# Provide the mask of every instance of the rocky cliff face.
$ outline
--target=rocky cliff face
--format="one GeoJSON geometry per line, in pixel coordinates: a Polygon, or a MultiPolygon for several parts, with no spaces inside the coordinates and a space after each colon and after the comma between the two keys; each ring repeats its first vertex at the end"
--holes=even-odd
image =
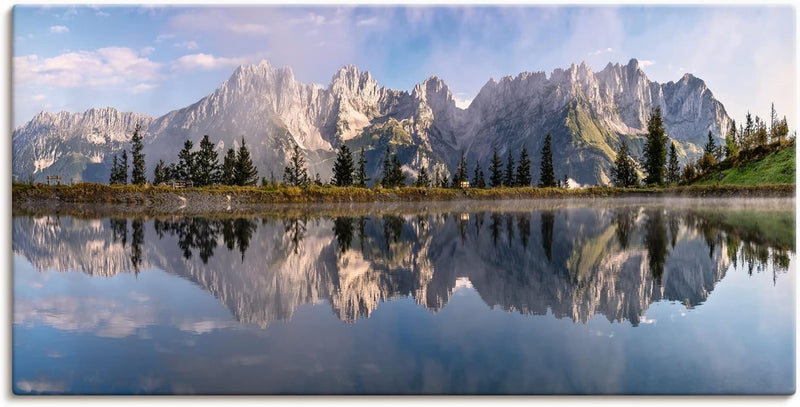
{"type": "Polygon", "coordinates": [[[488,81],[466,110],[458,108],[445,82],[434,76],[415,86],[411,93],[381,87],[370,74],[350,65],[337,71],[326,88],[296,81],[290,68],[274,68],[268,62],[239,67],[216,91],[194,104],[155,119],[112,109],[92,109],[82,114],[42,113],[25,125],[14,130],[14,175],[20,180],[32,175],[38,179],[49,173],[62,173],[62,177],[107,182],[109,156],[124,147],[137,120],[146,128],[145,145],[149,175],[159,158],[172,163],[186,138],[196,142],[207,133],[223,155],[226,148],[237,148],[244,137],[261,175],[279,178],[294,145],[300,145],[307,158],[310,173],[329,179],[336,150],[344,142],[357,152],[364,147],[373,179],[378,178],[383,154],[388,147],[399,155],[410,177],[423,165],[432,173],[450,174],[464,152],[471,167],[479,160],[485,169],[495,147],[502,156],[526,146],[532,159],[533,180],[538,180],[539,154],[545,134],[553,134],[555,171],[558,179],[566,175],[581,184],[608,183],[610,166],[621,140],[628,142],[634,155],[640,154],[650,109],[661,106],[666,130],[686,159],[698,155],[709,131],[720,138],[730,122],[723,106],[700,79],[688,74],[678,81],[660,84],[648,80],[635,59],[626,65],[610,64],[597,74],[584,64],[554,70],[551,74],[523,72],[517,76],[488,81]]]}

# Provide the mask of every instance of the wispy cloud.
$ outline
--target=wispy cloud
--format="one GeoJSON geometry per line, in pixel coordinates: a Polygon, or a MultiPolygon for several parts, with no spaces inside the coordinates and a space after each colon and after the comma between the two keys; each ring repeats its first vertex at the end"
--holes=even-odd
{"type": "Polygon", "coordinates": [[[146,92],[151,90],[157,87],[158,86],[153,84],[147,83],[140,83],[136,85],[128,88],[131,93],[137,94],[146,92]]]}
{"type": "Polygon", "coordinates": [[[247,58],[241,57],[234,58],[218,57],[210,54],[200,53],[182,56],[172,63],[172,71],[179,71],[204,70],[210,70],[224,68],[232,68],[243,64],[247,62],[247,58]]]}
{"type": "Polygon", "coordinates": [[[95,12],[95,16],[100,17],[109,17],[110,15],[110,14],[101,10],[98,10],[95,12]]]}
{"type": "Polygon", "coordinates": [[[151,54],[155,51],[155,48],[153,47],[148,46],[143,48],[139,51],[139,54],[142,56],[147,56],[151,54]]]}
{"type": "Polygon", "coordinates": [[[31,95],[30,98],[31,101],[41,101],[46,99],[46,95],[42,94],[34,94],[36,95],[31,95]]]}
{"type": "Polygon", "coordinates": [[[194,41],[183,41],[185,42],[175,43],[174,45],[175,47],[182,48],[189,50],[195,50],[199,48],[198,44],[194,41]]]}
{"type": "Polygon", "coordinates": [[[321,25],[325,23],[326,17],[320,14],[313,13],[309,13],[302,17],[289,19],[290,24],[306,24],[321,25]]]}
{"type": "Polygon", "coordinates": [[[379,21],[377,17],[372,17],[368,18],[360,19],[356,22],[356,26],[369,26],[376,25],[379,21]]]}
{"type": "Polygon", "coordinates": [[[13,69],[15,84],[28,84],[45,85],[63,88],[88,87],[101,87],[133,81],[141,82],[159,79],[160,64],[141,56],[133,49],[121,47],[109,47],[98,49],[94,51],[82,51],[65,53],[51,58],[41,58],[36,55],[13,57],[13,69]]]}
{"type": "Polygon", "coordinates": [[[230,24],[227,26],[228,30],[234,33],[240,34],[257,35],[263,35],[269,33],[269,29],[265,26],[260,24],[250,23],[245,23],[243,24],[230,24]]]}
{"type": "Polygon", "coordinates": [[[156,43],[160,43],[166,40],[170,39],[175,38],[175,35],[173,34],[160,34],[156,37],[155,41],[156,43]]]}
{"type": "Polygon", "coordinates": [[[67,26],[59,25],[57,26],[52,26],[49,28],[49,32],[53,34],[60,34],[69,32],[69,28],[67,26]]]}
{"type": "Polygon", "coordinates": [[[656,62],[652,60],[639,60],[639,65],[642,67],[646,67],[651,66],[656,64],[656,62]]]}
{"type": "Polygon", "coordinates": [[[588,52],[588,56],[595,56],[606,53],[610,53],[614,52],[613,48],[609,47],[608,48],[596,50],[589,53],[588,52]]]}

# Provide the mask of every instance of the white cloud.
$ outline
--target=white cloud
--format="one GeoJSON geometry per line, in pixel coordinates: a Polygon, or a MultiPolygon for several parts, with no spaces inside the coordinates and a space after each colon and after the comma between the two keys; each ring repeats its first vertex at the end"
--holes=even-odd
{"type": "Polygon", "coordinates": [[[151,54],[155,51],[155,48],[153,47],[147,46],[149,47],[145,47],[140,50],[139,53],[142,56],[147,56],[151,54]]]}
{"type": "Polygon", "coordinates": [[[60,34],[69,32],[69,28],[65,26],[59,25],[57,26],[52,26],[49,28],[49,32],[53,34],[60,34]]]}
{"type": "Polygon", "coordinates": [[[244,24],[229,24],[227,27],[228,30],[234,33],[240,34],[257,35],[261,35],[269,33],[269,31],[267,27],[263,25],[251,23],[246,23],[244,24]]]}
{"type": "Polygon", "coordinates": [[[111,15],[108,13],[104,12],[100,10],[98,10],[97,12],[96,10],[95,16],[102,17],[108,17],[111,15]]]}
{"type": "Polygon", "coordinates": [[[184,41],[186,42],[175,43],[174,45],[175,47],[184,48],[188,50],[195,50],[199,48],[198,44],[194,41],[184,41]]]}
{"type": "Polygon", "coordinates": [[[651,66],[656,64],[656,62],[652,60],[639,60],[639,65],[642,67],[646,67],[651,66]]]}
{"type": "Polygon", "coordinates": [[[308,13],[306,16],[298,18],[293,18],[288,21],[292,24],[300,24],[309,23],[315,25],[320,25],[324,24],[326,20],[325,16],[313,13],[308,13]]]}
{"type": "Polygon", "coordinates": [[[172,71],[178,71],[201,70],[209,70],[235,67],[243,64],[247,62],[247,59],[243,57],[232,58],[218,57],[208,54],[200,53],[182,56],[172,63],[172,71]]]}
{"type": "Polygon", "coordinates": [[[35,381],[21,380],[16,383],[17,388],[24,392],[29,393],[35,393],[50,392],[57,393],[66,391],[67,387],[62,383],[56,382],[52,382],[44,380],[35,381]]]}
{"type": "Polygon", "coordinates": [[[457,97],[454,97],[455,104],[457,108],[465,109],[471,104],[472,100],[473,99],[461,99],[457,97]]]}
{"type": "Polygon", "coordinates": [[[156,43],[160,43],[166,40],[170,39],[175,38],[175,35],[173,34],[161,34],[157,36],[155,40],[156,43]]]}
{"type": "Polygon", "coordinates": [[[357,26],[370,26],[374,25],[378,23],[378,18],[376,17],[370,17],[372,18],[359,19],[356,23],[357,26]]]}
{"type": "Polygon", "coordinates": [[[608,48],[595,50],[595,51],[588,53],[588,56],[594,56],[606,53],[610,53],[614,52],[613,48],[609,47],[608,48]]]}
{"type": "Polygon", "coordinates": [[[42,94],[35,94],[30,97],[30,100],[35,101],[41,101],[45,99],[46,99],[46,95],[42,94]]]}
{"type": "Polygon", "coordinates": [[[137,52],[129,48],[115,47],[99,48],[94,51],[82,51],[65,53],[51,58],[40,58],[36,55],[14,57],[13,62],[14,85],[26,84],[43,85],[65,88],[88,87],[101,87],[130,82],[138,82],[151,81],[160,78],[160,64],[140,56],[137,52]]]}
{"type": "Polygon", "coordinates": [[[136,94],[146,92],[151,90],[157,87],[157,85],[146,83],[140,83],[136,85],[128,88],[128,90],[132,93],[136,94]]]}

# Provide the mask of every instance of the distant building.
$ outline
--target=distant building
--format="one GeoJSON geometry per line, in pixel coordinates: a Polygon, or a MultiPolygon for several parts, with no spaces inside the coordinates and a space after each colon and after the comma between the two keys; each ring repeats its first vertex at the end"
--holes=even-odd
{"type": "Polygon", "coordinates": [[[461,181],[460,184],[460,188],[465,189],[469,188],[469,182],[467,181],[461,181]]]}

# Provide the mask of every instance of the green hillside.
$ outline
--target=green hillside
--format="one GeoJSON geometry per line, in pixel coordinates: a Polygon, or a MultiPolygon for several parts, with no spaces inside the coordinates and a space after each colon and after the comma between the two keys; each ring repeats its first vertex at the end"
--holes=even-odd
{"type": "Polygon", "coordinates": [[[734,163],[724,161],[693,183],[693,185],[708,185],[712,184],[729,185],[754,185],[777,184],[795,184],[795,143],[793,139],[789,144],[782,148],[764,152],[758,152],[746,157],[740,157],[734,163]],[[724,177],[720,180],[721,173],[724,177]]]}

